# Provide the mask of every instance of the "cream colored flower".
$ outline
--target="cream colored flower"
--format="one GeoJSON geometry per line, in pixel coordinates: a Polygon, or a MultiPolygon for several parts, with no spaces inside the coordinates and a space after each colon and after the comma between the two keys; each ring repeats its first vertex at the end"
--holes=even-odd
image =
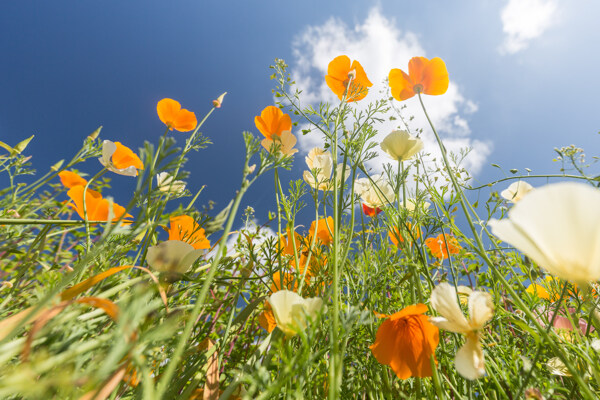
{"type": "Polygon", "coordinates": [[[547,361],[546,365],[550,373],[554,375],[563,376],[569,377],[572,376],[563,362],[557,357],[553,357],[547,361]]]}
{"type": "Polygon", "coordinates": [[[288,156],[295,154],[298,150],[292,147],[296,146],[297,141],[296,137],[289,131],[283,131],[280,136],[275,134],[271,135],[271,139],[266,138],[261,141],[261,145],[268,151],[271,152],[271,147],[275,145],[279,145],[278,152],[288,156]]]}
{"type": "Polygon", "coordinates": [[[315,321],[323,305],[322,299],[317,297],[305,299],[296,293],[288,290],[281,290],[272,294],[268,300],[272,308],[273,312],[278,328],[282,330],[288,337],[294,336],[299,332],[305,329],[309,321],[315,321]]]}
{"type": "Polygon", "coordinates": [[[161,173],[157,174],[157,185],[159,190],[165,192],[169,192],[177,194],[180,194],[184,192],[186,187],[186,183],[184,181],[174,180],[172,176],[170,176],[166,171],[161,173]]]}
{"type": "MultiPolygon", "coordinates": [[[[333,169],[333,162],[331,153],[319,148],[313,148],[309,153],[305,159],[306,162],[311,171],[304,171],[303,178],[309,185],[315,189],[326,191],[332,189],[331,181],[331,177],[333,169]]],[[[344,166],[340,162],[336,169],[338,185],[341,183],[341,179],[344,166]]],[[[344,180],[346,180],[350,174],[350,168],[347,166],[344,175],[344,180]]]]}
{"type": "Polygon", "coordinates": [[[381,143],[380,145],[381,149],[389,155],[393,159],[399,161],[405,161],[411,158],[423,149],[424,145],[420,139],[409,134],[408,132],[400,130],[396,130],[387,135],[381,143]]]}
{"type": "Polygon", "coordinates": [[[512,245],[532,259],[543,268],[554,275],[582,285],[600,279],[600,191],[586,184],[567,182],[563,182],[537,188],[515,204],[508,214],[508,218],[500,221],[493,219],[489,221],[493,234],[502,240],[512,245]]]}
{"type": "Polygon", "coordinates": [[[355,193],[359,195],[363,204],[364,204],[371,208],[378,208],[394,200],[395,196],[393,189],[384,177],[383,175],[374,175],[370,178],[360,178],[355,181],[355,193]]]}
{"type": "Polygon", "coordinates": [[[196,249],[191,245],[185,242],[177,240],[168,240],[161,243],[156,246],[152,246],[148,248],[146,259],[149,266],[154,270],[161,272],[178,275],[185,273],[199,257],[203,255],[205,251],[202,249],[196,249]]]}
{"type": "MultiPolygon", "coordinates": [[[[405,208],[410,212],[414,212],[417,207],[417,206],[424,212],[426,212],[430,206],[429,202],[424,201],[417,203],[416,199],[407,199],[405,208]]],[[[404,206],[404,202],[400,200],[400,206],[404,206]]]]}
{"type": "Polygon", "coordinates": [[[493,307],[490,294],[479,291],[471,291],[468,299],[469,319],[465,317],[457,301],[456,288],[445,282],[439,284],[433,291],[431,297],[431,305],[442,317],[431,317],[430,322],[442,329],[466,335],[466,342],[457,352],[455,358],[455,366],[460,375],[468,379],[477,379],[485,375],[484,354],[480,341],[479,333],[485,325],[493,316],[493,307]]]}
{"type": "Polygon", "coordinates": [[[519,201],[525,195],[534,189],[529,183],[522,181],[518,181],[513,183],[506,189],[500,193],[503,198],[511,202],[515,203],[519,201]]]}

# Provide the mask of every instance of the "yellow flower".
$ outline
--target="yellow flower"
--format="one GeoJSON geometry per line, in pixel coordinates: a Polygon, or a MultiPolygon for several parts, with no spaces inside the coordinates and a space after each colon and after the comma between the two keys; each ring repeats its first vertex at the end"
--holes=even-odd
{"type": "Polygon", "coordinates": [[[381,149],[389,155],[393,159],[397,161],[405,161],[411,158],[423,149],[424,145],[420,139],[409,134],[408,132],[400,130],[396,130],[387,135],[381,143],[380,145],[381,149]]]}

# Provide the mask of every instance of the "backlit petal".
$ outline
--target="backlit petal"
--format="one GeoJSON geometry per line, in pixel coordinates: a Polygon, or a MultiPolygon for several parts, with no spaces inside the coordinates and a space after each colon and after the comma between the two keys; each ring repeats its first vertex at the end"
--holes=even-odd
{"type": "Polygon", "coordinates": [[[485,375],[484,353],[477,336],[468,336],[466,342],[458,351],[455,358],[455,366],[458,373],[465,378],[472,380],[480,378],[485,375]]]}

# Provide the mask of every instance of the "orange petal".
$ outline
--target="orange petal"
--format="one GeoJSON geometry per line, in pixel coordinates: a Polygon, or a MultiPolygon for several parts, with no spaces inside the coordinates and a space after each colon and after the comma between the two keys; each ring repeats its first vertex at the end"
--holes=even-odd
{"type": "Polygon", "coordinates": [[[332,60],[329,64],[328,67],[327,75],[342,82],[348,79],[348,74],[351,70],[351,61],[349,57],[345,55],[340,55],[332,60]]]}
{"type": "Polygon", "coordinates": [[[399,101],[403,101],[408,99],[414,96],[415,94],[413,87],[414,86],[409,76],[403,71],[399,69],[392,69],[389,74],[389,84],[391,91],[392,96],[399,101]]]}
{"type": "Polygon", "coordinates": [[[159,101],[157,105],[157,111],[159,118],[164,124],[168,126],[170,130],[174,130],[173,129],[174,122],[181,107],[180,103],[172,99],[166,98],[159,101]]]}
{"type": "Polygon", "coordinates": [[[408,67],[410,79],[414,85],[422,84],[425,77],[425,70],[429,63],[428,59],[424,57],[413,57],[409,62],[408,67]]]}
{"type": "Polygon", "coordinates": [[[123,145],[119,142],[114,142],[117,148],[111,159],[114,166],[119,169],[125,169],[132,166],[138,169],[143,169],[144,167],[142,162],[138,156],[129,148],[123,145]]]}
{"type": "Polygon", "coordinates": [[[210,242],[205,236],[205,230],[199,226],[199,225],[192,217],[185,215],[173,217],[170,218],[170,227],[168,231],[169,236],[169,240],[177,240],[185,242],[189,244],[196,249],[210,249],[210,242]]]}
{"type": "Polygon", "coordinates": [[[449,84],[449,78],[445,63],[442,59],[437,57],[430,60],[430,61],[423,71],[423,77],[422,84],[424,93],[430,95],[442,95],[447,91],[449,84]]]}
{"type": "Polygon", "coordinates": [[[342,99],[344,94],[346,90],[346,84],[342,81],[328,75],[325,78],[327,84],[334,94],[336,94],[340,100],[342,99]]]}
{"type": "Polygon", "coordinates": [[[183,132],[187,132],[195,129],[197,125],[197,119],[194,113],[186,109],[181,109],[176,116],[174,121],[173,126],[177,131],[183,132]]]}
{"type": "Polygon", "coordinates": [[[73,172],[69,171],[61,171],[58,175],[63,185],[68,188],[71,188],[79,185],[84,186],[87,184],[87,180],[81,177],[77,174],[73,172]]]}

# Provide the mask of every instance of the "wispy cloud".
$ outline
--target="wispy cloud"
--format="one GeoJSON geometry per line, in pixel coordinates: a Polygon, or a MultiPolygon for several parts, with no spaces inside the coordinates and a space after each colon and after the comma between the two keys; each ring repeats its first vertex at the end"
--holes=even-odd
{"type": "MultiPolygon", "coordinates": [[[[351,106],[364,110],[368,103],[384,96],[386,88],[383,82],[392,68],[407,69],[408,61],[414,56],[427,56],[415,33],[401,31],[396,25],[396,21],[383,16],[377,8],[372,8],[364,22],[349,27],[339,19],[331,18],[322,25],[309,27],[297,37],[293,45],[295,60],[292,64],[292,75],[299,89],[303,90],[302,101],[313,104],[321,102],[337,103],[338,99],[327,86],[324,79],[329,62],[338,55],[345,54],[361,63],[374,86],[370,88],[369,96],[351,106]]],[[[457,152],[465,146],[473,149],[463,164],[472,174],[477,173],[491,150],[491,143],[472,139],[468,121],[469,115],[477,111],[476,103],[464,97],[459,87],[452,80],[452,74],[450,65],[450,85],[447,93],[441,96],[428,96],[425,100],[429,112],[436,127],[443,137],[447,149],[457,152]]],[[[431,153],[432,157],[439,156],[439,151],[417,99],[413,98],[401,104],[396,102],[398,106],[407,105],[403,113],[406,117],[415,116],[409,125],[414,129],[425,128],[421,137],[425,143],[425,151],[431,153]]],[[[299,145],[302,151],[306,153],[313,147],[323,147],[323,138],[314,130],[310,134],[299,137],[299,145]]],[[[387,121],[375,126],[379,133],[373,140],[380,142],[391,131],[398,128],[399,121],[387,121]]],[[[380,151],[381,155],[367,164],[375,173],[382,172],[384,164],[391,161],[380,151]]]]}
{"type": "Polygon", "coordinates": [[[506,54],[514,54],[528,47],[530,41],[540,36],[556,22],[558,17],[558,4],[556,0],[509,0],[508,4],[501,10],[501,18],[505,35],[505,39],[500,48],[500,52],[506,54]]]}

